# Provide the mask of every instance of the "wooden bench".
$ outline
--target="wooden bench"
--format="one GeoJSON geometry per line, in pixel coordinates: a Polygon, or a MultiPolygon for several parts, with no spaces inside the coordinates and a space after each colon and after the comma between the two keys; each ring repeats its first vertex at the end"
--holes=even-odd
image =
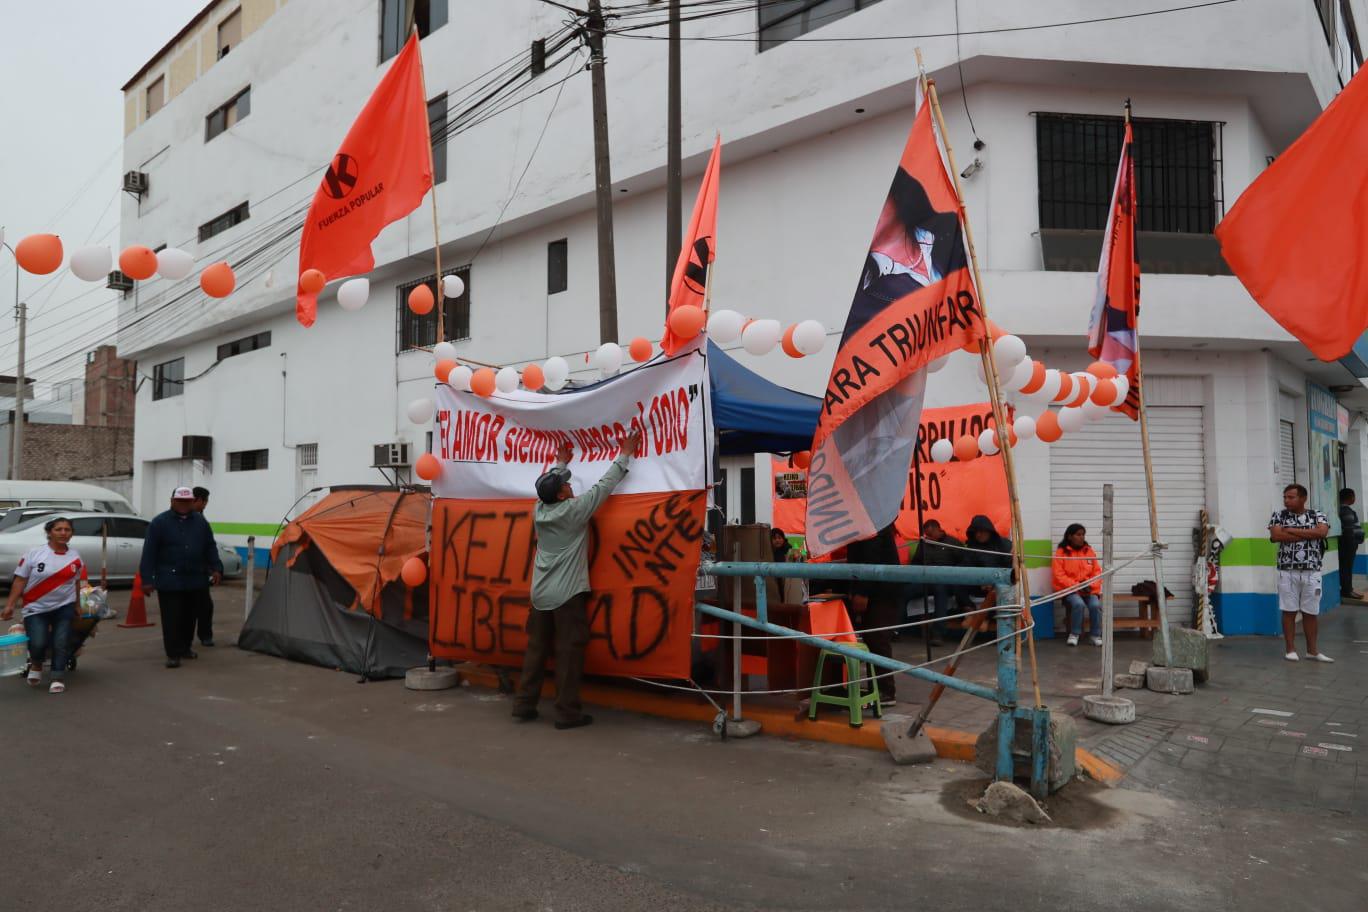
{"type": "MultiPolygon", "coordinates": [[[[1157,606],[1148,597],[1122,593],[1113,593],[1113,631],[1133,630],[1141,632],[1146,639],[1152,639],[1154,632],[1159,626],[1157,606]],[[1117,613],[1122,607],[1134,606],[1138,612],[1134,615],[1123,616],[1117,613]]],[[[1071,615],[1070,609],[1066,606],[1064,629],[1066,633],[1070,629],[1071,615]]],[[[1085,618],[1083,626],[1087,627],[1089,619],[1085,618]]]]}

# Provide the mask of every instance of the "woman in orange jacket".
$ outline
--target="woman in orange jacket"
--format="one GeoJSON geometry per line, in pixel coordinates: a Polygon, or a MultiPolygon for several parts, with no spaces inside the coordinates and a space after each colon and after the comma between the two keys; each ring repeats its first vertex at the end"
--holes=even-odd
{"type": "Polygon", "coordinates": [[[1080,638],[1085,607],[1089,616],[1091,641],[1096,646],[1102,646],[1100,607],[1101,567],[1091,546],[1086,542],[1086,529],[1082,524],[1074,523],[1068,526],[1057,548],[1052,565],[1054,591],[1062,591],[1091,579],[1087,586],[1063,598],[1063,602],[1069,609],[1072,617],[1070,633],[1067,640],[1068,646],[1076,646],[1080,638]]]}

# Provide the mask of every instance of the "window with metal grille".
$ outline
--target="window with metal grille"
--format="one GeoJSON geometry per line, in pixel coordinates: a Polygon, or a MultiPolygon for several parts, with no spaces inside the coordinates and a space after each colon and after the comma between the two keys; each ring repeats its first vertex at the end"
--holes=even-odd
{"type": "Polygon", "coordinates": [[[217,349],[217,358],[221,361],[227,358],[271,346],[271,331],[265,331],[219,345],[217,349]]]}
{"type": "Polygon", "coordinates": [[[548,244],[547,263],[548,272],[547,289],[548,295],[563,292],[568,289],[568,239],[559,239],[548,244]]]}
{"type": "Polygon", "coordinates": [[[208,142],[250,114],[250,86],[240,92],[227,102],[209,114],[206,118],[206,134],[205,141],[208,142]]]}
{"type": "Polygon", "coordinates": [[[153,369],[153,386],[152,397],[154,401],[182,395],[184,384],[184,357],[155,365],[153,369]]]}
{"type": "Polygon", "coordinates": [[[380,62],[384,62],[397,54],[408,40],[411,28],[416,24],[420,38],[425,38],[433,31],[446,24],[448,17],[448,0],[380,0],[380,62]]]}
{"type": "Polygon", "coordinates": [[[447,177],[447,139],[448,117],[447,94],[444,93],[428,102],[428,110],[433,160],[433,184],[443,183],[447,177]]]}
{"type": "MultiPolygon", "coordinates": [[[[409,293],[420,284],[426,284],[436,298],[437,294],[436,284],[432,277],[398,286],[397,293],[398,348],[400,352],[433,346],[437,340],[437,308],[425,315],[414,314],[409,308],[407,302],[409,293]]],[[[458,298],[445,298],[444,340],[457,341],[470,338],[470,303],[471,287],[470,266],[463,266],[443,271],[444,276],[455,275],[460,276],[464,284],[464,290],[458,298]]]]}
{"type": "Polygon", "coordinates": [[[759,50],[763,52],[845,16],[873,5],[879,0],[776,0],[768,0],[757,4],[759,27],[759,50]]]}
{"type": "Polygon", "coordinates": [[[232,472],[266,470],[269,462],[269,450],[264,449],[228,452],[228,471],[232,472]]]}
{"type": "Polygon", "coordinates": [[[225,231],[249,218],[249,203],[245,201],[199,227],[198,241],[203,242],[225,231]]]}
{"type": "Polygon", "coordinates": [[[296,449],[298,462],[298,466],[303,469],[312,468],[316,468],[318,464],[318,445],[315,443],[311,444],[299,444],[296,449]]]}

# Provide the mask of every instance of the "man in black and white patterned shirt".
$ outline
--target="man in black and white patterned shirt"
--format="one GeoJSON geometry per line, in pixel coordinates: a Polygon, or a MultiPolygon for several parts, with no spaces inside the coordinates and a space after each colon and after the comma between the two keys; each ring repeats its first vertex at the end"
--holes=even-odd
{"type": "Polygon", "coordinates": [[[1284,509],[1273,514],[1269,522],[1270,540],[1278,543],[1277,568],[1279,604],[1286,650],[1285,658],[1290,661],[1300,660],[1295,645],[1295,627],[1297,615],[1301,614],[1309,659],[1328,663],[1335,660],[1319,652],[1317,643],[1318,619],[1322,589],[1322,559],[1329,530],[1328,520],[1322,512],[1307,509],[1307,489],[1299,484],[1291,484],[1284,489],[1284,509]]]}

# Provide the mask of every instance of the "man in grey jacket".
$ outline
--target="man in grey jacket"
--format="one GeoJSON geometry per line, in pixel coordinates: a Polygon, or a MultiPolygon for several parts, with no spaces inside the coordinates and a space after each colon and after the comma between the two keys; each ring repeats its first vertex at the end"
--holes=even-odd
{"type": "Polygon", "coordinates": [[[620,454],[600,480],[588,491],[577,498],[570,487],[570,445],[559,448],[556,465],[537,480],[534,519],[537,540],[531,595],[532,606],[527,623],[528,644],[512,713],[515,720],[530,721],[538,717],[537,705],[545,675],[545,664],[554,644],[556,691],[555,728],[570,729],[592,724],[592,717],[582,712],[580,687],[589,635],[587,608],[589,592],[588,541],[590,520],[626,475],[631,459],[637,454],[641,435],[637,430],[619,440],[620,454]]]}

